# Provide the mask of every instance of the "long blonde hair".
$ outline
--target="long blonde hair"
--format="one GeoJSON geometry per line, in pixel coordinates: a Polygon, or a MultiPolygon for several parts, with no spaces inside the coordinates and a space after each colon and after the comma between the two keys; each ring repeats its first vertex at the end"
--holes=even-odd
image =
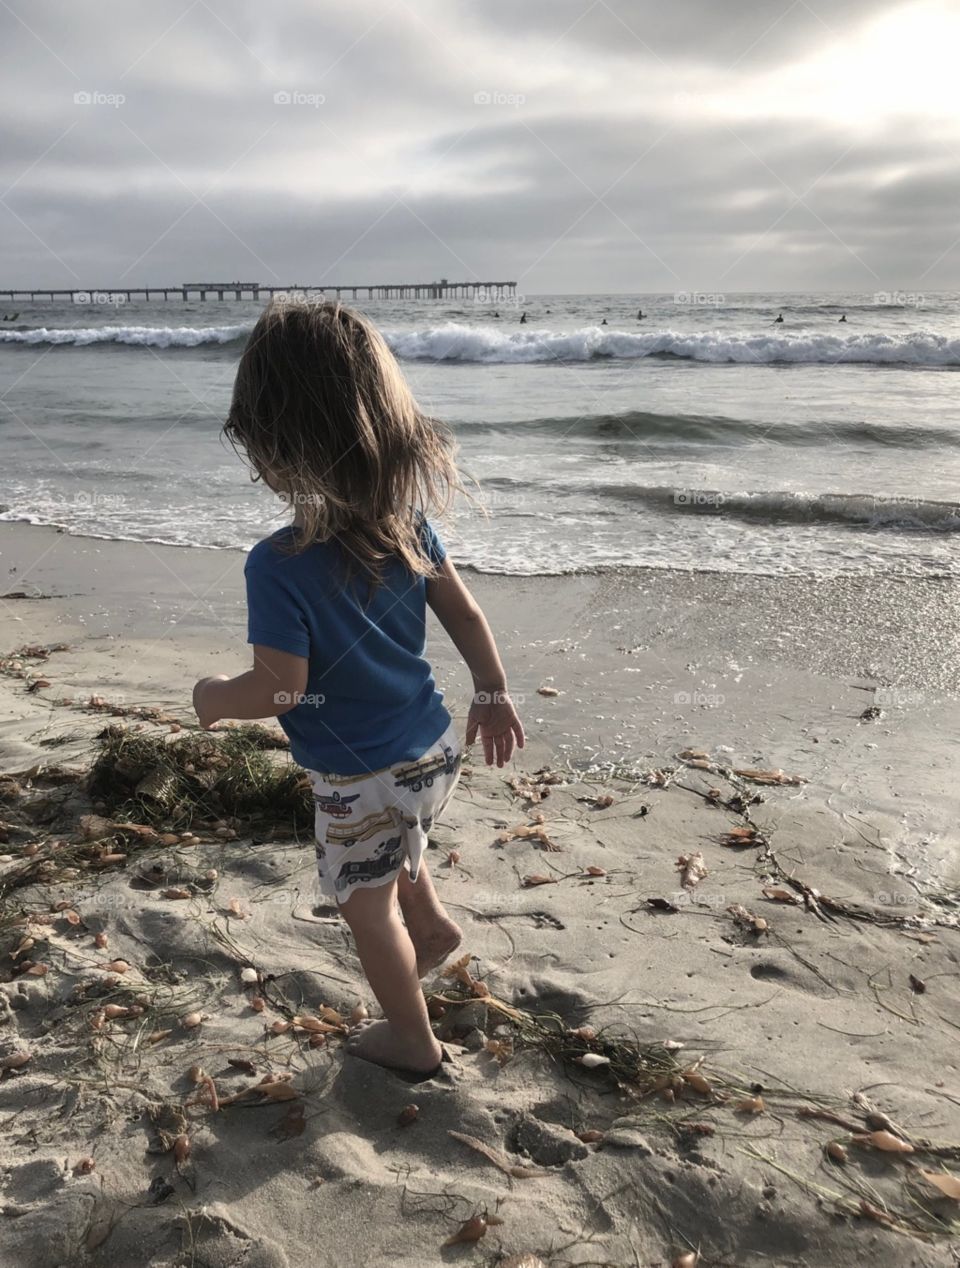
{"type": "Polygon", "coordinates": [[[349,573],[358,565],[376,581],[389,557],[399,557],[412,573],[428,575],[436,571],[419,546],[419,517],[432,507],[442,515],[462,485],[454,462],[454,441],[448,427],[422,413],[382,335],[362,315],[339,303],[276,299],[270,302],[255,325],[240,360],[224,434],[272,489],[296,508],[295,541],[297,549],[335,538],[344,548],[349,573]]]}

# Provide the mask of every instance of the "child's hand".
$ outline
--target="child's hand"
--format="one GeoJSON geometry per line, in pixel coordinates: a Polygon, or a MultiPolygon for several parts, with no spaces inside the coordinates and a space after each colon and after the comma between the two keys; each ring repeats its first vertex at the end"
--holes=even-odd
{"type": "Polygon", "coordinates": [[[193,706],[198,718],[200,725],[203,729],[209,729],[220,719],[210,700],[210,693],[205,690],[208,684],[219,681],[226,681],[229,676],[222,674],[203,678],[196,683],[193,692],[193,706]]]}
{"type": "Polygon", "coordinates": [[[524,746],[524,733],[522,725],[509,695],[504,691],[479,692],[474,696],[468,715],[466,737],[467,747],[474,743],[479,732],[483,747],[486,764],[491,766],[496,758],[497,767],[502,767],[512,756],[515,744],[521,750],[524,746]]]}

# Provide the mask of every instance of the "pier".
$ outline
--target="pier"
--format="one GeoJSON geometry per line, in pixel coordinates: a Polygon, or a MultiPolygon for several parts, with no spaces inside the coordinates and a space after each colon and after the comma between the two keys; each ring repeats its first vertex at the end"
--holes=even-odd
{"type": "Polygon", "coordinates": [[[131,301],[135,299],[199,299],[204,302],[212,295],[219,301],[230,299],[237,301],[247,298],[254,300],[286,294],[313,298],[392,299],[498,301],[506,302],[516,297],[516,281],[457,282],[442,278],[437,281],[351,285],[305,285],[274,286],[248,281],[215,281],[182,283],[178,286],[114,287],[84,289],[32,288],[0,288],[0,298],[12,301],[63,300],[77,304],[105,304],[131,301]]]}

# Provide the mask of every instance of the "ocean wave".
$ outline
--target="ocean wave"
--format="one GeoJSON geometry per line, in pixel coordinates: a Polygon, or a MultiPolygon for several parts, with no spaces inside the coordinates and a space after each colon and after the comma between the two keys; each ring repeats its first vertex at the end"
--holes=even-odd
{"type": "Polygon", "coordinates": [[[960,504],[916,498],[855,494],[808,493],[787,491],[727,492],[709,489],[608,484],[591,486],[580,491],[630,502],[639,502],[665,513],[723,516],[752,522],[855,526],[892,531],[924,531],[938,533],[960,532],[960,504]]]}
{"type": "Polygon", "coordinates": [[[789,446],[823,446],[838,442],[858,446],[870,445],[907,448],[960,447],[960,433],[947,427],[872,423],[862,420],[818,422],[805,420],[797,422],[752,420],[720,415],[662,414],[644,411],[626,411],[618,414],[551,416],[506,421],[472,420],[454,422],[456,431],[516,434],[536,432],[558,436],[574,436],[600,441],[691,444],[700,443],[719,445],[756,442],[789,446]]]}
{"type": "MultiPolygon", "coordinates": [[[[684,333],[668,330],[630,332],[591,326],[569,331],[502,329],[449,322],[441,326],[407,331],[385,331],[387,342],[400,360],[423,360],[485,364],[567,363],[600,360],[673,359],[718,364],[768,365],[813,364],[862,364],[949,367],[960,367],[960,339],[921,330],[892,335],[876,333],[850,334],[774,331],[757,333],[710,331],[684,333]]],[[[253,328],[249,323],[206,327],[103,326],[64,328],[42,327],[0,331],[0,344],[88,346],[106,344],[164,348],[230,344],[244,339],[253,328]]]]}
{"type": "Polygon", "coordinates": [[[443,326],[406,332],[390,332],[385,336],[394,352],[400,359],[487,363],[581,362],[602,359],[670,358],[711,363],[756,364],[864,364],[960,367],[960,340],[924,330],[899,334],[818,334],[807,332],[726,333],[718,331],[686,333],[664,330],[637,333],[607,330],[594,326],[566,332],[545,330],[512,332],[450,323],[443,326]]]}
{"type": "Polygon", "coordinates": [[[43,327],[0,332],[0,344],[87,346],[101,344],[112,344],[162,348],[180,347],[191,348],[208,344],[224,345],[246,338],[252,329],[252,324],[205,327],[181,327],[107,326],[54,329],[43,327]]]}

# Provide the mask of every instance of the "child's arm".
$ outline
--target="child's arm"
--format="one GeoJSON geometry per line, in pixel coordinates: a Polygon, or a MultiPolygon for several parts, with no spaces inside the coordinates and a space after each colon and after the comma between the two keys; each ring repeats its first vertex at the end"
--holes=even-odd
{"type": "Polygon", "coordinates": [[[459,576],[450,559],[446,557],[437,576],[428,578],[426,585],[427,601],[462,656],[472,674],[475,692],[468,716],[466,743],[471,746],[479,730],[486,762],[501,767],[511,758],[515,745],[524,748],[523,727],[507,692],[506,675],[490,628],[482,611],[459,576]]]}
{"type": "Polygon", "coordinates": [[[223,718],[248,720],[280,716],[294,707],[306,689],[309,663],[306,658],[261,645],[253,645],[254,667],[247,672],[231,679],[223,675],[201,679],[194,687],[193,701],[201,726],[206,729],[223,718]]]}

